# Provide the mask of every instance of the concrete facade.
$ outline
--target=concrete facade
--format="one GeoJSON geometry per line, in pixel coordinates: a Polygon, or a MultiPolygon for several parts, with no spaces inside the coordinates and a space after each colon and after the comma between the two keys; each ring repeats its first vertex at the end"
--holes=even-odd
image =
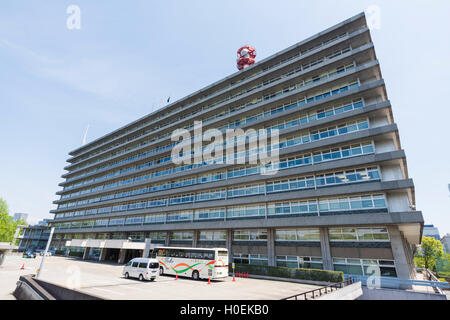
{"type": "Polygon", "coordinates": [[[52,247],[66,250],[66,246],[101,248],[100,259],[117,259],[121,263],[140,250],[146,256],[146,244],[197,247],[227,247],[231,262],[326,269],[365,273],[368,266],[379,266],[385,275],[406,278],[413,277],[412,248],[420,242],[423,226],[421,211],[415,211],[414,183],[408,174],[405,152],[401,147],[398,132],[364,13],[351,18],[253,65],[70,152],[62,187],[52,223],[56,229],[52,247]],[[279,129],[280,137],[279,154],[281,167],[274,176],[260,174],[249,164],[215,164],[179,167],[170,161],[172,147],[171,134],[176,128],[187,128],[192,132],[194,120],[203,120],[203,132],[211,128],[279,129]]]}

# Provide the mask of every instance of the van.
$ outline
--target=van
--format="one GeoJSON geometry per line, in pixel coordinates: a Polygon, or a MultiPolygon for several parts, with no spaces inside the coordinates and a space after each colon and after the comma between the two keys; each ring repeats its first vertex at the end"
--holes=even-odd
{"type": "Polygon", "coordinates": [[[159,274],[159,264],[158,260],[150,258],[134,258],[125,265],[122,273],[125,278],[137,278],[141,281],[147,280],[154,281],[159,274]]]}

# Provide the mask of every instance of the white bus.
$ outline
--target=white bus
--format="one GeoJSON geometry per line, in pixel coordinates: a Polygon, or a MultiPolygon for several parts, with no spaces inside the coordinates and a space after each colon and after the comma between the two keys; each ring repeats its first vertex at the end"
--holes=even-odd
{"type": "Polygon", "coordinates": [[[215,279],[228,277],[228,250],[225,248],[199,248],[177,247],[154,247],[152,256],[157,259],[160,264],[160,275],[166,274],[184,276],[190,277],[195,280],[202,279],[215,279]]]}

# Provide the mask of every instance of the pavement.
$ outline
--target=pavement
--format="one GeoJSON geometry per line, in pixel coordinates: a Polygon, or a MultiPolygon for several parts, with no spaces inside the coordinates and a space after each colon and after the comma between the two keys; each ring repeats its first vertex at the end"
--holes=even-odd
{"type": "MultiPolygon", "coordinates": [[[[224,299],[229,300],[270,300],[279,299],[318,288],[318,286],[288,282],[257,279],[238,278],[233,282],[231,277],[212,281],[209,285],[207,280],[195,281],[189,278],[179,277],[177,281],[173,276],[160,276],[153,282],[143,282],[133,279],[126,279],[122,277],[123,266],[114,263],[94,262],[62,257],[45,257],[45,264],[40,276],[41,279],[70,288],[75,288],[84,292],[109,299],[152,300],[178,300],[182,299],[193,300],[203,299],[208,300],[224,299]]],[[[35,274],[40,264],[42,257],[38,257],[34,259],[26,259],[19,256],[7,256],[3,265],[0,269],[0,300],[15,299],[11,294],[14,290],[20,275],[35,274]],[[19,270],[24,263],[25,270],[19,270]]]]}

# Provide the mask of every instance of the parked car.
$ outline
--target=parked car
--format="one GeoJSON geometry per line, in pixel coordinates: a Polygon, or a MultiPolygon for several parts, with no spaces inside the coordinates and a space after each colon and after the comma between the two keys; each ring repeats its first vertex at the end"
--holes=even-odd
{"type": "Polygon", "coordinates": [[[147,280],[154,281],[159,275],[159,264],[158,260],[150,258],[134,258],[127,263],[124,267],[122,275],[127,279],[131,277],[137,278],[142,281],[147,280]]]}
{"type": "Polygon", "coordinates": [[[25,258],[36,258],[36,254],[34,252],[30,251],[25,251],[27,252],[24,252],[22,257],[25,258]]]}
{"type": "MultiPolygon", "coordinates": [[[[46,256],[51,256],[54,254],[50,251],[47,251],[46,256]]],[[[43,251],[39,253],[41,254],[39,255],[44,256],[45,251],[43,251]]]]}

